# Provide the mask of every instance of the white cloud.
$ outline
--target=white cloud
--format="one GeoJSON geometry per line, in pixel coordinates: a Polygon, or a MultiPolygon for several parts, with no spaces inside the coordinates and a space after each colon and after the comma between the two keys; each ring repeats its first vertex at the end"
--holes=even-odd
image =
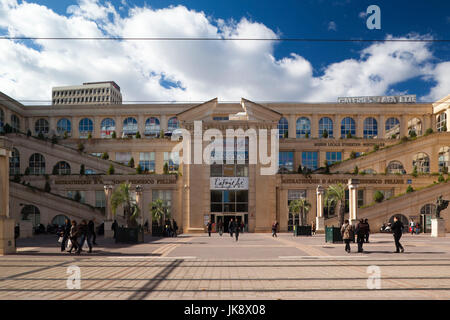
{"type": "Polygon", "coordinates": [[[328,30],[337,31],[337,25],[334,21],[330,21],[328,25],[328,30]]]}
{"type": "Polygon", "coordinates": [[[367,12],[363,11],[358,14],[359,18],[363,19],[367,16],[367,12]]]}
{"type": "MultiPolygon", "coordinates": [[[[448,62],[434,66],[432,62],[434,58],[428,44],[418,42],[410,43],[388,42],[373,44],[365,48],[357,59],[348,59],[325,66],[318,77],[313,75],[313,67],[309,61],[296,52],[277,60],[274,56],[275,41],[63,41],[37,40],[34,44],[2,40],[0,48],[0,90],[16,99],[50,99],[51,86],[80,84],[89,81],[114,80],[121,86],[124,100],[189,100],[202,101],[217,97],[221,100],[238,100],[242,97],[255,100],[335,101],[337,96],[366,95],[379,95],[388,92],[393,85],[415,77],[428,77],[436,83],[428,95],[437,99],[448,94],[448,62]],[[181,85],[169,87],[161,85],[162,79],[181,85]]],[[[213,20],[202,13],[179,5],[157,10],[146,7],[126,8],[128,15],[121,18],[112,4],[91,0],[81,0],[78,4],[67,9],[68,16],[60,15],[42,5],[23,2],[0,0],[0,28],[7,29],[10,35],[69,37],[98,37],[105,36],[132,37],[208,37],[265,38],[276,39],[280,36],[263,24],[243,18],[238,21],[213,20]]],[[[408,35],[418,40],[420,35],[408,35]]]]}

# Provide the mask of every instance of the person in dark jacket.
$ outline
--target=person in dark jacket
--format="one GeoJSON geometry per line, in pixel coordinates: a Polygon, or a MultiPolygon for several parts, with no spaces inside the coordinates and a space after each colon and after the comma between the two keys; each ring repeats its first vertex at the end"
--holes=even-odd
{"type": "Polygon", "coordinates": [[[368,219],[364,219],[366,220],[364,221],[367,226],[367,228],[365,238],[365,242],[368,243],[369,243],[370,227],[369,222],[368,224],[368,219]]]}
{"type": "Polygon", "coordinates": [[[222,236],[223,232],[223,223],[221,219],[220,219],[217,224],[219,235],[222,236]]]}
{"type": "Polygon", "coordinates": [[[239,222],[236,221],[235,226],[235,230],[234,228],[236,240],[237,242],[238,240],[240,230],[240,226],[239,222]]]}
{"type": "Polygon", "coordinates": [[[90,238],[92,238],[92,243],[93,245],[97,245],[96,241],[95,224],[95,218],[91,219],[88,224],[89,234],[90,238]]]}
{"type": "Polygon", "coordinates": [[[81,237],[81,239],[80,244],[76,253],[79,254],[81,253],[84,242],[87,241],[89,249],[89,253],[93,252],[92,251],[92,245],[90,241],[89,232],[89,228],[86,220],[82,220],[82,221],[79,227],[79,233],[81,237]]]}
{"type": "Polygon", "coordinates": [[[403,253],[404,252],[404,248],[403,247],[400,243],[400,238],[401,238],[404,227],[403,223],[396,217],[394,217],[394,222],[391,227],[393,233],[396,249],[396,253],[402,252],[403,253]]]}
{"type": "Polygon", "coordinates": [[[111,228],[113,231],[113,237],[115,240],[117,232],[118,224],[116,220],[114,220],[114,222],[112,224],[111,228]]]}
{"type": "Polygon", "coordinates": [[[277,221],[274,221],[272,225],[272,237],[277,237],[277,233],[278,223],[277,221]]]}
{"type": "Polygon", "coordinates": [[[234,230],[235,226],[235,223],[233,219],[231,219],[229,223],[228,228],[230,235],[230,237],[233,237],[234,230]]]}
{"type": "Polygon", "coordinates": [[[349,220],[345,220],[345,221],[341,228],[341,235],[345,244],[345,250],[348,254],[349,253],[351,252],[350,241],[352,241],[354,237],[354,231],[353,227],[349,222],[349,220]]]}
{"type": "Polygon", "coordinates": [[[358,250],[358,252],[363,252],[363,246],[364,240],[366,236],[367,230],[367,223],[366,225],[363,219],[361,219],[358,224],[355,231],[357,236],[358,250]]]}
{"type": "Polygon", "coordinates": [[[77,241],[79,234],[79,230],[77,224],[75,220],[72,220],[71,223],[70,235],[69,238],[71,242],[71,246],[68,252],[71,253],[73,249],[76,251],[77,251],[79,246],[77,241]]]}
{"type": "Polygon", "coordinates": [[[211,237],[212,225],[212,224],[211,220],[210,220],[207,225],[207,228],[209,237],[211,237]]]}
{"type": "Polygon", "coordinates": [[[65,223],[63,227],[62,234],[63,239],[61,243],[61,252],[65,251],[67,241],[70,237],[70,233],[72,225],[69,219],[65,219],[65,223]]]}
{"type": "Polygon", "coordinates": [[[175,220],[173,218],[173,226],[174,236],[177,237],[177,234],[178,226],[175,220]]]}

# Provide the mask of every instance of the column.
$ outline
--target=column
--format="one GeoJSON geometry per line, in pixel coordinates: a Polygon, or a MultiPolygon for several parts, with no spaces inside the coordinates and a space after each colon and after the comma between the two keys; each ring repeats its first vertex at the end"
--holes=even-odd
{"type": "Polygon", "coordinates": [[[341,116],[337,114],[334,116],[333,125],[333,137],[337,139],[340,137],[341,137],[341,116]]]}
{"type": "Polygon", "coordinates": [[[317,138],[319,137],[318,132],[318,116],[317,114],[313,114],[311,117],[311,137],[313,138],[317,138]]]}
{"type": "Polygon", "coordinates": [[[166,115],[164,114],[163,113],[160,117],[160,126],[161,130],[166,131],[168,127],[168,119],[166,115]]]}
{"type": "Polygon", "coordinates": [[[363,133],[364,121],[362,115],[358,114],[356,118],[356,137],[363,138],[364,134],[363,133]]]}
{"type": "Polygon", "coordinates": [[[11,154],[9,142],[6,138],[0,136],[0,255],[11,254],[16,253],[15,240],[15,220],[10,218],[9,209],[9,158],[11,154]]]}
{"type": "Polygon", "coordinates": [[[405,115],[401,115],[400,120],[400,138],[402,138],[404,136],[408,136],[408,121],[406,116],[405,115]]]}
{"type": "Polygon", "coordinates": [[[387,138],[384,136],[386,135],[385,130],[385,123],[386,119],[384,113],[383,115],[379,115],[378,120],[377,118],[378,124],[378,132],[377,136],[379,139],[383,139],[387,138]]]}
{"type": "Polygon", "coordinates": [[[323,198],[324,190],[323,188],[320,184],[316,189],[317,200],[316,201],[316,229],[317,231],[322,230],[324,230],[324,226],[323,207],[323,198]]]}
{"type": "Polygon", "coordinates": [[[144,221],[143,202],[143,196],[142,198],[143,190],[143,186],[139,185],[137,185],[136,188],[136,203],[139,209],[139,222],[140,226],[142,226],[144,225],[144,221]]]}
{"type": "Polygon", "coordinates": [[[144,137],[145,125],[145,118],[143,114],[139,114],[138,117],[137,122],[138,120],[138,132],[140,133],[141,137],[144,137]]]}
{"type": "Polygon", "coordinates": [[[357,223],[357,188],[359,183],[358,179],[349,179],[348,181],[349,197],[349,222],[354,225],[357,223]]]}
{"type": "Polygon", "coordinates": [[[291,138],[296,138],[296,117],[294,114],[290,114],[288,118],[288,137],[291,138]]]}
{"type": "Polygon", "coordinates": [[[116,116],[115,119],[115,130],[117,138],[121,138],[122,136],[123,124],[122,120],[123,121],[121,116],[116,116]]]}
{"type": "Polygon", "coordinates": [[[54,135],[52,134],[57,134],[56,125],[56,117],[52,116],[50,117],[49,118],[49,136],[51,137],[54,135]]]}
{"type": "Polygon", "coordinates": [[[110,201],[111,199],[111,195],[113,190],[113,186],[111,185],[106,185],[104,186],[105,196],[105,200],[106,204],[105,205],[105,214],[106,218],[104,222],[104,237],[107,238],[113,238],[114,233],[112,230],[113,218],[110,201]]]}
{"type": "MultiPolygon", "coordinates": [[[[450,107],[448,107],[445,112],[446,116],[446,124],[447,132],[450,132],[450,107]]],[[[434,126],[435,128],[435,125],[434,126]]]]}
{"type": "Polygon", "coordinates": [[[81,118],[77,117],[73,117],[71,118],[72,132],[71,137],[74,138],[78,139],[79,137],[79,122],[81,118]]]}

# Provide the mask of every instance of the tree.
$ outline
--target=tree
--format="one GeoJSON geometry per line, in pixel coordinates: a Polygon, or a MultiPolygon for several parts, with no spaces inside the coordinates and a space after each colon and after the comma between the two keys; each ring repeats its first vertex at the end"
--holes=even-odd
{"type": "Polygon", "coordinates": [[[63,137],[63,139],[67,139],[68,137],[68,133],[69,132],[65,131],[63,137]]]}
{"type": "Polygon", "coordinates": [[[322,136],[324,138],[328,138],[329,135],[326,129],[324,131],[323,129],[322,136]]]}
{"type": "Polygon", "coordinates": [[[168,164],[169,163],[165,162],[163,168],[163,172],[164,174],[168,174],[169,173],[169,169],[168,164]]]}
{"type": "Polygon", "coordinates": [[[136,173],[138,174],[142,174],[143,171],[141,166],[139,163],[138,166],[136,168],[136,173]]]}
{"type": "Polygon", "coordinates": [[[297,172],[297,173],[302,174],[303,173],[303,169],[302,165],[299,165],[297,172]]]}
{"type": "Polygon", "coordinates": [[[49,181],[46,181],[44,189],[44,191],[49,193],[51,191],[51,187],[49,181]]]}
{"type": "Polygon", "coordinates": [[[359,169],[358,166],[355,165],[354,169],[353,174],[358,174],[359,173],[359,169]]]}
{"type": "Polygon", "coordinates": [[[113,175],[115,172],[114,166],[111,164],[110,165],[107,172],[108,175],[113,175]]]}
{"type": "Polygon", "coordinates": [[[410,193],[414,191],[413,187],[410,185],[409,184],[406,190],[406,193],[410,193]]]}
{"type": "Polygon", "coordinates": [[[351,151],[350,155],[350,159],[355,159],[357,156],[355,151],[351,151]]]}
{"type": "Polygon", "coordinates": [[[87,137],[89,140],[92,139],[92,135],[90,131],[88,134],[88,137],[87,137]]]}
{"type": "Polygon", "coordinates": [[[74,196],[74,200],[78,202],[82,201],[81,200],[81,195],[79,191],[76,191],[75,195],[74,196]]]}
{"type": "Polygon", "coordinates": [[[311,207],[311,205],[306,199],[302,198],[300,199],[292,200],[289,205],[289,210],[295,215],[299,215],[299,221],[301,226],[305,225],[306,215],[309,211],[311,207]]]}
{"type": "Polygon", "coordinates": [[[27,132],[27,137],[30,137],[32,134],[30,129],[28,129],[27,132]]]}
{"type": "Polygon", "coordinates": [[[417,177],[418,175],[417,166],[414,166],[413,169],[413,171],[411,175],[414,177],[417,177]]]}
{"type": "Polygon", "coordinates": [[[132,168],[134,168],[135,164],[134,159],[135,158],[131,157],[128,163],[128,166],[132,168]]]}
{"type": "Polygon", "coordinates": [[[348,139],[352,138],[352,135],[349,131],[346,135],[347,140],[348,139]]]}
{"type": "Polygon", "coordinates": [[[27,166],[24,172],[24,175],[30,175],[30,168],[28,167],[27,166]]]}
{"type": "Polygon", "coordinates": [[[442,174],[443,173],[441,173],[438,178],[438,182],[444,182],[445,180],[445,179],[442,174]]]}
{"type": "Polygon", "coordinates": [[[309,132],[305,133],[305,138],[309,138],[309,133],[307,133],[309,132]]]}
{"type": "Polygon", "coordinates": [[[51,143],[53,144],[57,144],[58,142],[58,138],[54,133],[51,139],[51,143]]]}
{"type": "Polygon", "coordinates": [[[285,131],[283,135],[283,138],[288,138],[288,131],[285,131]]]}
{"type": "Polygon", "coordinates": [[[327,160],[324,161],[325,169],[325,174],[329,174],[330,172],[330,170],[329,165],[327,160]]]}
{"type": "Polygon", "coordinates": [[[80,175],[85,175],[85,165],[83,164],[81,164],[80,169],[80,175]]]}
{"type": "Polygon", "coordinates": [[[115,131],[113,131],[111,135],[112,140],[113,139],[116,139],[117,137],[117,135],[115,131]]]}
{"type": "Polygon", "coordinates": [[[127,222],[128,227],[132,227],[137,225],[136,218],[139,216],[140,212],[138,205],[136,201],[132,199],[131,192],[131,183],[123,183],[112,193],[110,203],[111,201],[111,209],[113,214],[116,215],[117,209],[120,206],[122,206],[124,211],[124,215],[127,222]]]}
{"type": "Polygon", "coordinates": [[[384,195],[381,191],[377,190],[374,195],[374,201],[378,203],[382,202],[384,199],[384,195]]]}
{"type": "Polygon", "coordinates": [[[425,134],[425,136],[429,135],[433,133],[433,129],[432,128],[428,128],[425,132],[424,136],[425,134]]]}
{"type": "Polygon", "coordinates": [[[337,208],[338,216],[339,228],[343,225],[344,221],[345,201],[345,192],[346,188],[343,184],[339,183],[338,184],[330,185],[326,190],[324,196],[324,203],[330,204],[335,208],[337,208]]]}
{"type": "Polygon", "coordinates": [[[13,132],[13,128],[7,123],[3,126],[4,133],[6,134],[11,133],[13,132]]]}
{"type": "Polygon", "coordinates": [[[410,130],[409,133],[410,138],[416,138],[417,136],[417,132],[416,134],[415,130],[410,130]]]}
{"type": "Polygon", "coordinates": [[[109,154],[107,152],[103,152],[101,156],[101,159],[106,160],[110,159],[109,158],[109,154]]]}
{"type": "Polygon", "coordinates": [[[167,208],[162,199],[157,199],[150,203],[150,211],[152,215],[152,220],[158,223],[159,226],[162,226],[168,212],[167,208]]]}
{"type": "Polygon", "coordinates": [[[136,139],[140,139],[141,137],[140,133],[138,130],[135,136],[136,139]]]}
{"type": "Polygon", "coordinates": [[[41,132],[39,132],[37,138],[43,140],[45,140],[45,137],[43,133],[41,132]]]}
{"type": "Polygon", "coordinates": [[[164,131],[162,128],[160,131],[159,138],[164,138],[164,131]]]}
{"type": "Polygon", "coordinates": [[[77,148],[79,152],[83,152],[84,150],[84,144],[80,142],[79,144],[78,142],[77,148]]]}

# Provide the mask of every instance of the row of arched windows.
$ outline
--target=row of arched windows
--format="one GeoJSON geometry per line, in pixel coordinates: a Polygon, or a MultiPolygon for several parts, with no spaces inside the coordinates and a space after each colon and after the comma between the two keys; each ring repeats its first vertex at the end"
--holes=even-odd
{"type": "MultiPolygon", "coordinates": [[[[311,122],[309,118],[305,117],[299,117],[296,122],[296,138],[303,138],[311,136],[311,122]]],[[[319,121],[319,126],[318,131],[319,137],[330,138],[334,137],[334,132],[333,121],[328,117],[322,117],[319,121]]],[[[364,138],[376,138],[378,135],[378,123],[376,119],[372,117],[367,117],[363,123],[363,134],[364,138]]],[[[354,119],[350,117],[344,117],[341,122],[340,135],[343,139],[349,135],[354,136],[356,135],[356,123],[354,119]]],[[[400,129],[400,121],[396,118],[393,117],[386,120],[385,127],[386,133],[390,136],[393,134],[398,134],[400,129]]],[[[288,127],[289,127],[287,119],[283,117],[279,121],[278,125],[279,135],[280,138],[284,138],[288,136],[288,127]]]]}
{"type": "MultiPolygon", "coordinates": [[[[12,114],[10,118],[10,124],[13,132],[16,131],[20,131],[20,121],[19,117],[14,114],[12,114]]],[[[3,110],[1,108],[0,111],[0,132],[3,132],[5,123],[5,115],[3,110]]]]}
{"type": "MultiPolygon", "coordinates": [[[[159,119],[155,117],[151,117],[146,120],[145,124],[144,135],[153,136],[159,135],[161,128],[159,119]]],[[[116,128],[116,123],[114,119],[110,118],[104,118],[101,122],[100,134],[101,138],[106,138],[110,137],[116,128]]],[[[84,118],[79,121],[79,137],[84,138],[94,131],[94,124],[92,119],[88,118],[84,118]]],[[[133,117],[129,117],[123,120],[123,133],[126,135],[135,135],[138,131],[138,121],[133,117]]],[[[66,118],[63,118],[57,121],[56,131],[58,135],[62,135],[65,133],[71,134],[72,130],[72,125],[70,120],[66,118]]],[[[50,129],[49,126],[49,122],[45,119],[38,119],[35,123],[35,133],[48,134],[50,129]]],[[[167,130],[171,132],[179,127],[179,120],[175,117],[171,117],[168,121],[168,126],[167,130]]]]}
{"type": "MultiPolygon", "coordinates": [[[[30,156],[29,161],[29,173],[32,175],[41,175],[45,174],[46,163],[45,158],[41,153],[35,153],[30,156]]],[[[20,174],[20,155],[19,151],[14,147],[9,162],[9,171],[10,175],[20,174]]],[[[55,164],[52,174],[63,175],[71,175],[71,169],[70,164],[65,161],[60,161],[55,164]]]]}

